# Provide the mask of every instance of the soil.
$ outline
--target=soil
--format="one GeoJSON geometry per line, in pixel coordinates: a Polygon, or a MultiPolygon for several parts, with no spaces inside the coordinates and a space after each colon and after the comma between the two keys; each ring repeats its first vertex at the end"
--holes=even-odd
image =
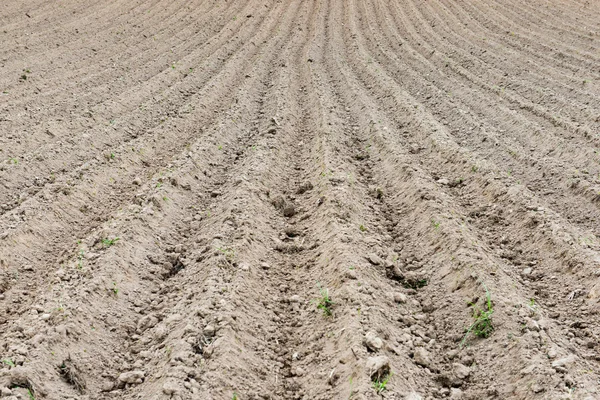
{"type": "Polygon", "coordinates": [[[600,2],[577,0],[426,0],[191,0],[31,1],[4,0],[0,7],[0,397],[10,399],[203,399],[211,400],[292,399],[600,399],[600,2]]]}

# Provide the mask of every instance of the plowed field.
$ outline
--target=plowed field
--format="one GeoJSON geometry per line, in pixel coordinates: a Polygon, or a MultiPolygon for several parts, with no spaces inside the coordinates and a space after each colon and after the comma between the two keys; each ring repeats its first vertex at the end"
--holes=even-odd
{"type": "Polygon", "coordinates": [[[171,399],[175,400],[330,399],[600,399],[600,2],[577,0],[2,0],[0,4],[0,394],[8,399],[171,399]]]}

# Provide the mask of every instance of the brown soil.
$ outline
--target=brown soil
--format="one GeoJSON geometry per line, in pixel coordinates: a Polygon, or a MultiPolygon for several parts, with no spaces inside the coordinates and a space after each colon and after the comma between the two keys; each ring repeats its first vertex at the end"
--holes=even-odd
{"type": "Polygon", "coordinates": [[[425,0],[190,0],[32,1],[4,0],[0,5],[0,394],[8,399],[242,399],[600,399],[600,2],[579,0],[425,0]],[[491,328],[475,324],[479,312],[491,311],[491,328]],[[329,294],[332,303],[319,308],[321,292],[329,294]]]}

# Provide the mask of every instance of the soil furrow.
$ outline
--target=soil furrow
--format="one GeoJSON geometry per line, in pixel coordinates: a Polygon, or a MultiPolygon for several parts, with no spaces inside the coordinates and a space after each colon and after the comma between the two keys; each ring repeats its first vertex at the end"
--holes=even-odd
{"type": "MultiPolygon", "coordinates": [[[[193,111],[198,93],[207,88],[221,76],[243,45],[242,40],[236,39],[235,46],[227,57],[194,75],[183,77],[178,74],[180,85],[175,84],[164,87],[160,85],[153,85],[162,89],[160,95],[154,90],[148,90],[152,85],[146,84],[141,88],[129,89],[127,94],[131,99],[141,97],[137,102],[123,101],[113,98],[110,104],[104,105],[107,109],[90,111],[91,117],[81,118],[84,131],[81,134],[84,140],[64,142],[55,137],[52,142],[33,153],[17,156],[10,154],[6,176],[12,177],[13,182],[7,179],[3,183],[6,188],[18,192],[25,185],[30,186],[30,195],[34,195],[42,188],[53,181],[53,174],[71,167],[55,156],[51,157],[46,154],[61,153],[77,153],[82,154],[70,162],[83,164],[85,161],[84,154],[89,153],[89,148],[97,149],[95,158],[100,161],[108,155],[124,153],[124,148],[134,148],[135,140],[146,135],[150,132],[163,129],[161,125],[169,119],[181,118],[193,111]],[[101,126],[92,126],[91,122],[101,121],[101,126]],[[97,111],[106,116],[104,118],[96,116],[97,111]],[[114,147],[113,142],[119,143],[120,149],[114,147]],[[46,176],[45,171],[51,171],[51,176],[46,176]],[[128,121],[136,121],[135,125],[128,121]]],[[[19,201],[13,192],[8,191],[4,194],[11,200],[3,208],[9,210],[17,206],[19,201]]],[[[216,51],[221,51],[217,45],[210,56],[214,56],[216,51]]],[[[250,34],[254,35],[259,31],[257,26],[250,34]]],[[[125,93],[118,96],[126,98],[125,93]]]]}
{"type": "MultiPolygon", "coordinates": [[[[160,128],[173,130],[172,137],[165,136],[151,147],[136,139],[125,145],[142,150],[134,153],[120,152],[117,168],[105,162],[97,166],[109,169],[107,175],[115,177],[107,182],[106,175],[100,174],[101,170],[92,166],[84,166],[82,171],[96,172],[83,180],[80,172],[75,172],[72,184],[66,179],[62,182],[54,183],[48,188],[20,206],[19,212],[13,211],[5,216],[21,216],[17,218],[6,219],[5,229],[12,226],[4,237],[4,243],[15,252],[3,251],[3,261],[11,268],[23,269],[23,263],[28,265],[43,263],[49,267],[58,264],[56,258],[72,247],[72,243],[103,221],[109,218],[111,213],[129,200],[136,190],[136,185],[142,185],[149,177],[140,173],[144,168],[147,172],[163,170],[173,157],[165,157],[174,148],[183,153],[199,131],[197,125],[209,123],[220,115],[214,110],[225,109],[236,99],[231,97],[238,88],[234,85],[234,81],[218,80],[225,83],[225,88],[229,90],[229,96],[223,96],[222,87],[213,86],[200,101],[203,103],[211,98],[210,110],[180,123],[176,121],[160,128]],[[95,208],[84,206],[85,203],[93,204],[102,189],[114,193],[112,201],[95,208]],[[35,250],[25,250],[28,238],[37,237],[38,244],[35,250]],[[61,237],[60,241],[42,240],[41,230],[48,232],[50,238],[61,237]],[[78,198],[65,210],[64,203],[65,199],[78,198]],[[47,257],[51,253],[56,254],[51,258],[47,257]],[[73,217],[67,217],[66,211],[73,217]],[[17,250],[22,246],[24,250],[17,250]]],[[[251,59],[246,59],[236,72],[238,81],[243,81],[247,70],[252,66],[251,59]]],[[[276,29],[276,24],[283,13],[291,14],[293,10],[286,10],[281,7],[277,18],[273,18],[273,24],[269,29],[276,29]]],[[[254,58],[259,60],[265,54],[255,53],[254,58]]],[[[264,31],[262,35],[268,35],[270,31],[264,31]]]]}
{"type": "MultiPolygon", "coordinates": [[[[482,153],[481,147],[485,147],[484,158],[497,161],[498,166],[505,166],[507,173],[525,181],[528,187],[545,197],[550,197],[550,203],[561,210],[570,219],[582,224],[588,230],[593,231],[597,229],[592,220],[581,216],[598,214],[593,178],[590,182],[584,182],[580,189],[577,182],[574,186],[572,171],[562,178],[562,182],[555,182],[556,177],[544,174],[540,178],[537,173],[540,169],[557,171],[566,163],[572,163],[576,160],[580,160],[582,169],[591,168],[591,177],[596,176],[598,172],[593,164],[588,162],[597,156],[593,147],[585,150],[586,144],[571,139],[562,141],[561,154],[550,157],[546,156],[553,153],[553,148],[537,148],[537,141],[523,142],[523,136],[511,134],[517,124],[522,124],[538,134],[552,133],[558,129],[550,127],[542,128],[538,125],[533,125],[530,120],[504,107],[497,105],[493,108],[482,110],[480,105],[486,98],[473,91],[467,94],[461,92],[453,93],[451,97],[445,95],[451,88],[447,86],[434,91],[429,90],[439,85],[440,79],[434,75],[424,83],[418,82],[424,74],[414,73],[413,69],[418,70],[419,63],[401,71],[401,77],[411,76],[411,80],[395,80],[409,90],[436,115],[440,115],[458,141],[472,149],[476,153],[482,153]],[[565,187],[569,187],[573,194],[589,201],[586,211],[580,214],[578,208],[568,203],[574,199],[556,195],[565,187]],[[442,116],[451,114],[456,108],[473,111],[469,113],[464,111],[460,115],[449,120],[442,116]],[[486,139],[472,137],[468,132],[482,129],[482,134],[486,139]],[[482,125],[480,121],[484,113],[489,124],[482,125]],[[527,181],[527,176],[536,177],[535,181],[527,181]],[[505,112],[497,117],[499,111],[505,112]],[[478,115],[477,119],[470,115],[478,115]],[[518,122],[512,121],[518,117],[518,122]],[[525,174],[522,169],[528,170],[525,174]],[[583,151],[586,155],[581,157],[583,151]]],[[[389,70],[385,65],[390,64],[397,66],[404,61],[393,56],[393,48],[388,52],[382,48],[381,52],[384,57],[382,68],[389,70]]],[[[541,142],[550,143],[558,139],[556,135],[552,135],[541,142]]],[[[383,47],[387,40],[375,39],[383,47]]],[[[393,43],[395,38],[390,38],[388,42],[393,43]]],[[[393,70],[392,77],[398,72],[393,70]]],[[[365,10],[367,17],[369,13],[365,10]]]]}

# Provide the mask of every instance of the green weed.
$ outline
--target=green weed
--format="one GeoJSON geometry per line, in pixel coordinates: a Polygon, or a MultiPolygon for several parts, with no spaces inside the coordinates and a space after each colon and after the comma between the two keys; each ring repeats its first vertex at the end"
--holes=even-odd
{"type": "Polygon", "coordinates": [[[365,226],[361,224],[359,227],[359,229],[361,232],[365,232],[369,230],[365,227],[365,226]]]}
{"type": "Polygon", "coordinates": [[[109,247],[115,244],[116,244],[117,241],[121,239],[118,237],[111,239],[105,238],[107,239],[102,239],[102,243],[105,247],[109,247]]]}
{"type": "Polygon", "coordinates": [[[78,269],[83,269],[84,251],[82,248],[79,252],[78,256],[78,260],[77,265],[78,269]]]}
{"type": "Polygon", "coordinates": [[[391,371],[387,376],[385,376],[383,380],[377,380],[372,383],[374,389],[376,390],[377,394],[381,394],[382,392],[386,390],[386,386],[388,382],[392,375],[391,371]]]}
{"type": "Polygon", "coordinates": [[[478,337],[485,338],[490,336],[494,329],[492,322],[492,316],[494,312],[490,293],[485,284],[482,283],[486,293],[485,310],[475,309],[473,316],[475,320],[468,328],[464,337],[459,346],[463,348],[469,335],[471,333],[478,337]]]}
{"type": "Polygon", "coordinates": [[[331,308],[333,304],[333,302],[329,296],[329,292],[327,288],[323,288],[319,283],[318,285],[320,296],[316,301],[318,309],[322,310],[325,316],[331,316],[332,312],[331,308]]]}
{"type": "Polygon", "coordinates": [[[231,262],[232,261],[235,259],[235,252],[233,249],[224,247],[220,247],[216,249],[225,256],[226,260],[231,262]]]}
{"type": "Polygon", "coordinates": [[[11,367],[15,367],[15,364],[11,359],[7,358],[8,359],[4,359],[3,358],[2,363],[11,367]]]}

